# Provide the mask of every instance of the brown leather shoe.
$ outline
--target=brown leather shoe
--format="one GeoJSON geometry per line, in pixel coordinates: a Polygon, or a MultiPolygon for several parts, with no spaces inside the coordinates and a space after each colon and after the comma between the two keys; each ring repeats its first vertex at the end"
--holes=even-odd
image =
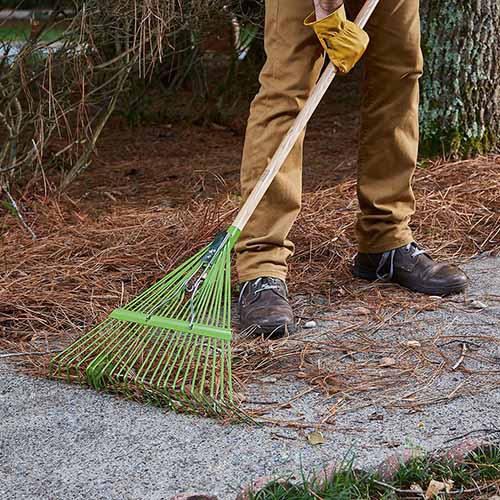
{"type": "Polygon", "coordinates": [[[452,265],[434,262],[430,257],[414,243],[382,253],[360,253],[356,256],[353,271],[354,276],[370,280],[382,280],[396,283],[411,290],[431,295],[437,295],[442,296],[463,291],[468,283],[468,279],[464,272],[452,265]]]}
{"type": "Polygon", "coordinates": [[[281,336],[294,331],[295,327],[293,312],[288,300],[287,288],[285,282],[277,278],[267,277],[262,277],[254,280],[248,281],[242,284],[238,305],[240,325],[240,331],[247,331],[255,335],[281,336]]]}

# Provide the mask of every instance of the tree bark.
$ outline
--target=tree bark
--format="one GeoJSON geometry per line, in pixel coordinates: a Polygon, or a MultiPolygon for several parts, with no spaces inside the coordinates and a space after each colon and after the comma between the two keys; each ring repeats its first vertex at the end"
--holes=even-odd
{"type": "Polygon", "coordinates": [[[422,0],[422,45],[425,61],[425,67],[421,89],[421,148],[424,155],[442,154],[455,157],[468,157],[493,151],[499,147],[500,119],[500,0],[472,0],[468,1],[444,0],[422,0]]]}

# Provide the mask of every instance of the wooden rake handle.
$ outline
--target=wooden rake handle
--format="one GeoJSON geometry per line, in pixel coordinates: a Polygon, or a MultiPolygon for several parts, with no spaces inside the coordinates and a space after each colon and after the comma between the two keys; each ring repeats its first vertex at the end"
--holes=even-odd
{"type": "MultiPolygon", "coordinates": [[[[321,100],[337,74],[337,69],[331,62],[321,76],[311,93],[303,108],[295,120],[292,126],[284,138],[279,147],[244,204],[241,208],[232,226],[242,230],[245,226],[288,156],[321,100]]],[[[355,20],[355,23],[362,28],[365,26],[380,0],[367,0],[355,20]]]]}

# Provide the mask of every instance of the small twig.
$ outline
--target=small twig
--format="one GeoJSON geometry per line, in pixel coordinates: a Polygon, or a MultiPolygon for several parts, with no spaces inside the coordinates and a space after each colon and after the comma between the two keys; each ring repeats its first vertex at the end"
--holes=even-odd
{"type": "Polygon", "coordinates": [[[118,81],[115,91],[105,111],[102,115],[91,138],[90,139],[86,148],[76,163],[66,175],[62,178],[61,186],[64,190],[81,172],[87,168],[92,154],[94,152],[96,144],[102,132],[109,120],[116,107],[118,99],[121,95],[129,74],[132,68],[131,66],[126,66],[122,71],[116,74],[121,74],[118,81]]]}
{"type": "Polygon", "coordinates": [[[30,351],[25,352],[3,353],[0,354],[0,358],[8,358],[13,357],[30,356],[43,355],[54,354],[62,352],[62,350],[49,350],[51,351],[47,351],[41,352],[40,351],[34,352],[28,352],[30,351]]]}
{"type": "Polygon", "coordinates": [[[292,436],[288,436],[275,432],[271,432],[271,436],[277,436],[275,437],[290,440],[297,440],[297,437],[292,436]]]}
{"type": "MultiPolygon", "coordinates": [[[[317,429],[318,423],[311,422],[289,421],[273,419],[264,417],[260,417],[259,422],[265,424],[270,424],[274,426],[283,427],[295,428],[300,429],[317,429]]],[[[330,425],[332,424],[327,424],[330,425]]]]}
{"type": "Polygon", "coordinates": [[[9,200],[12,207],[15,211],[18,218],[24,227],[30,234],[33,240],[36,240],[37,238],[36,234],[34,232],[24,219],[19,207],[9,191],[6,187],[3,187],[4,190],[9,200]]]}
{"type": "Polygon", "coordinates": [[[463,439],[473,434],[479,433],[492,434],[500,433],[500,429],[499,429],[480,428],[482,429],[476,429],[455,437],[453,437],[443,442],[446,443],[444,444],[451,442],[463,439]]]}
{"type": "Polygon", "coordinates": [[[454,343],[458,343],[467,345],[472,346],[477,348],[481,348],[482,347],[479,343],[468,340],[459,339],[455,339],[444,343],[438,344],[438,347],[443,347],[454,343]]]}
{"type": "MultiPolygon", "coordinates": [[[[405,494],[417,494],[417,492],[413,490],[401,489],[395,487],[384,482],[377,480],[374,479],[373,482],[396,493],[405,494]]],[[[422,494],[417,496],[413,498],[423,498],[422,494]]]]}
{"type": "Polygon", "coordinates": [[[256,400],[244,399],[243,402],[247,404],[264,405],[278,405],[280,404],[279,401],[262,401],[256,400]]]}
{"type": "Polygon", "coordinates": [[[468,378],[464,380],[459,384],[447,395],[447,399],[452,399],[460,389],[461,388],[464,386],[469,379],[468,378]]]}
{"type": "Polygon", "coordinates": [[[452,368],[452,371],[455,371],[463,362],[465,358],[465,354],[466,354],[468,349],[466,343],[463,343],[462,346],[462,351],[461,355],[459,359],[452,368]]]}
{"type": "Polygon", "coordinates": [[[309,493],[313,496],[318,500],[324,500],[324,498],[320,496],[316,493],[310,488],[308,488],[309,493]]]}

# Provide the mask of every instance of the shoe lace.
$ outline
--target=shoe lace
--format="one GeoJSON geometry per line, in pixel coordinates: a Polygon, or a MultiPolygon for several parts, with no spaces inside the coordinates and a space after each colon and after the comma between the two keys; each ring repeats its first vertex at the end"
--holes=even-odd
{"type": "MultiPolygon", "coordinates": [[[[378,279],[385,281],[389,281],[393,278],[394,274],[394,259],[396,251],[400,248],[396,248],[383,253],[376,271],[376,275],[378,279]],[[387,263],[389,263],[387,272],[383,274],[383,270],[387,263]]],[[[406,252],[411,252],[411,258],[415,258],[421,255],[426,253],[425,250],[420,249],[416,243],[412,242],[403,247],[406,252]]]]}
{"type": "MultiPolygon", "coordinates": [[[[240,305],[245,290],[246,290],[251,283],[252,283],[255,288],[253,291],[254,294],[259,294],[264,291],[271,290],[280,290],[280,283],[276,278],[266,277],[262,277],[252,281],[248,281],[244,283],[240,291],[238,302],[240,305]]],[[[282,283],[285,287],[286,292],[288,293],[287,284],[283,282],[282,283]]]]}

